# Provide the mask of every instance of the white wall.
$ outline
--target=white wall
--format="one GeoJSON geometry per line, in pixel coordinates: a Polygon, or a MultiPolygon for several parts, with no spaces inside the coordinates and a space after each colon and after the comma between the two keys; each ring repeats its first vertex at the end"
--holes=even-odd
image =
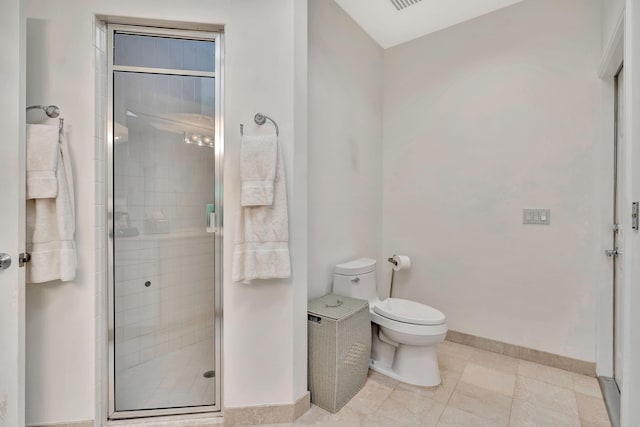
{"type": "Polygon", "coordinates": [[[381,240],[382,130],[382,106],[383,50],[333,1],[313,0],[309,4],[309,299],[330,293],[334,265],[361,256],[379,258],[381,240]]]}
{"type": "Polygon", "coordinates": [[[625,4],[625,0],[602,0],[602,35],[603,49],[611,37],[620,18],[623,12],[625,4]]]}
{"type": "MultiPolygon", "coordinates": [[[[93,34],[94,13],[109,15],[221,24],[225,24],[225,165],[224,222],[226,230],[233,230],[237,208],[239,123],[245,123],[245,132],[259,132],[251,122],[254,114],[261,110],[276,119],[280,126],[280,142],[284,150],[288,183],[290,209],[293,273],[292,279],[245,285],[233,284],[228,277],[224,284],[224,406],[292,403],[306,390],[306,350],[306,326],[303,307],[307,292],[306,255],[293,247],[306,247],[306,205],[301,187],[295,185],[293,176],[304,182],[306,175],[306,133],[299,129],[305,118],[294,117],[294,111],[306,111],[306,86],[296,75],[306,61],[298,59],[306,54],[306,43],[294,45],[294,31],[306,34],[306,2],[287,0],[248,0],[240,2],[193,0],[178,3],[169,1],[97,1],[69,0],[57,4],[44,0],[28,0],[29,38],[28,102],[55,103],[61,107],[69,137],[75,173],[79,269],[76,281],[65,284],[29,285],[28,292],[27,368],[28,374],[27,423],[36,424],[94,419],[95,351],[94,325],[100,312],[93,303],[100,290],[96,289],[94,272],[98,264],[94,258],[96,240],[95,230],[103,213],[94,213],[96,190],[94,186],[95,171],[101,168],[102,162],[95,162],[94,107],[95,88],[93,34]]],[[[224,271],[230,271],[233,237],[229,231],[224,242],[224,271]]]]}
{"type": "Polygon", "coordinates": [[[25,128],[23,124],[25,119],[25,88],[26,72],[24,47],[26,43],[26,22],[24,6],[20,0],[11,0],[2,2],[2,12],[0,16],[0,57],[4,58],[0,66],[0,90],[3,95],[0,101],[0,125],[3,130],[4,141],[0,145],[0,179],[4,181],[2,207],[0,211],[0,251],[11,256],[12,264],[8,269],[0,271],[0,340],[2,347],[0,354],[0,426],[5,427],[24,425],[25,389],[25,343],[24,339],[25,325],[25,310],[24,269],[18,266],[18,254],[24,250],[25,244],[25,182],[24,178],[25,150],[25,128]]]}
{"type": "Polygon", "coordinates": [[[603,198],[598,192],[599,172],[599,120],[600,85],[596,72],[600,58],[601,6],[598,0],[530,0],[385,51],[383,218],[383,253],[404,253],[414,258],[412,270],[397,275],[393,294],[429,304],[445,312],[450,329],[588,361],[595,361],[595,296],[601,256],[599,236],[603,198]],[[528,207],[551,208],[551,226],[522,226],[522,209],[528,207]]]}
{"type": "MultiPolygon", "coordinates": [[[[95,317],[95,270],[94,145],[94,89],[92,21],[89,16],[83,23],[69,6],[57,7],[47,2],[27,2],[27,104],[55,104],[61,108],[70,147],[74,178],[76,206],[76,242],[79,269],[75,281],[66,283],[26,284],[27,313],[26,334],[26,424],[35,424],[93,419],[94,403],[95,317]]],[[[30,122],[43,118],[43,113],[28,114],[30,122]]],[[[50,120],[52,124],[57,124],[57,120],[50,120]]]]}

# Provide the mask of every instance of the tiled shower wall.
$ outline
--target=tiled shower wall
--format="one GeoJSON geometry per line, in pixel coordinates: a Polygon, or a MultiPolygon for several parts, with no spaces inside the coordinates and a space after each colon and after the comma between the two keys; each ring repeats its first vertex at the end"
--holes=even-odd
{"type": "Polygon", "coordinates": [[[214,258],[212,233],[185,233],[173,232],[169,234],[145,235],[117,240],[115,279],[115,311],[116,373],[152,359],[205,340],[212,340],[214,331],[213,301],[214,289],[213,272],[214,258]]]}
{"type": "MultiPolygon", "coordinates": [[[[114,78],[114,119],[116,123],[114,152],[115,184],[115,212],[127,212],[132,226],[143,232],[145,228],[144,220],[151,217],[161,217],[169,221],[169,229],[202,231],[206,225],[206,204],[213,204],[214,165],[215,159],[213,148],[185,144],[183,130],[194,132],[213,137],[213,127],[207,130],[194,125],[206,127],[204,118],[210,118],[209,127],[213,124],[213,98],[214,82],[211,78],[159,75],[136,73],[118,73],[114,78]]],[[[177,56],[180,50],[172,50],[177,56]]]]}
{"type": "Polygon", "coordinates": [[[183,136],[165,132],[161,132],[144,125],[137,129],[135,124],[129,126],[128,142],[116,144],[114,149],[115,187],[115,211],[128,213],[130,225],[142,233],[146,231],[145,220],[157,216],[167,220],[170,231],[177,230],[204,231],[206,227],[206,204],[213,204],[214,162],[214,152],[212,148],[183,144],[183,136]]]}

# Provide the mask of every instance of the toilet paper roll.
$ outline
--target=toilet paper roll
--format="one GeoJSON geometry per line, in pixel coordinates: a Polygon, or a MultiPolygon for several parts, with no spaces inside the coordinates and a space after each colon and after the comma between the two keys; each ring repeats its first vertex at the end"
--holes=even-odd
{"type": "Polygon", "coordinates": [[[395,262],[392,268],[396,271],[407,269],[411,267],[411,261],[409,257],[405,255],[395,255],[394,254],[393,259],[395,262]]]}

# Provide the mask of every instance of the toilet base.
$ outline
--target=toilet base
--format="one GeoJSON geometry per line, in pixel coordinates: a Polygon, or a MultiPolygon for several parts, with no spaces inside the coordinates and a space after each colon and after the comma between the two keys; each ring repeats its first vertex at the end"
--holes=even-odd
{"type": "Polygon", "coordinates": [[[419,346],[399,345],[395,352],[393,364],[392,366],[382,363],[372,359],[369,364],[370,369],[397,380],[412,385],[428,387],[434,387],[441,384],[441,379],[435,345],[424,347],[419,346]]]}

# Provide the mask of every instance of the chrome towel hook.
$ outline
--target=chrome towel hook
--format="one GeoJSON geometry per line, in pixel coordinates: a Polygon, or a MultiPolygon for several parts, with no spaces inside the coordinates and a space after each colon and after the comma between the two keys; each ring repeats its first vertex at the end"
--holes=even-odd
{"type": "MultiPolygon", "coordinates": [[[[254,117],[254,122],[258,125],[264,125],[266,122],[266,120],[269,120],[274,126],[276,130],[276,135],[279,136],[279,128],[277,123],[271,118],[261,113],[256,113],[254,117]]],[[[243,131],[244,125],[240,123],[240,131],[241,135],[243,135],[243,131]]]]}
{"type": "MultiPolygon", "coordinates": [[[[60,110],[58,106],[54,105],[45,106],[39,105],[34,105],[26,107],[27,111],[35,109],[39,109],[44,111],[46,115],[50,118],[58,118],[60,114],[60,110]]],[[[59,132],[62,133],[64,125],[64,119],[59,117],[59,132]]]]}

